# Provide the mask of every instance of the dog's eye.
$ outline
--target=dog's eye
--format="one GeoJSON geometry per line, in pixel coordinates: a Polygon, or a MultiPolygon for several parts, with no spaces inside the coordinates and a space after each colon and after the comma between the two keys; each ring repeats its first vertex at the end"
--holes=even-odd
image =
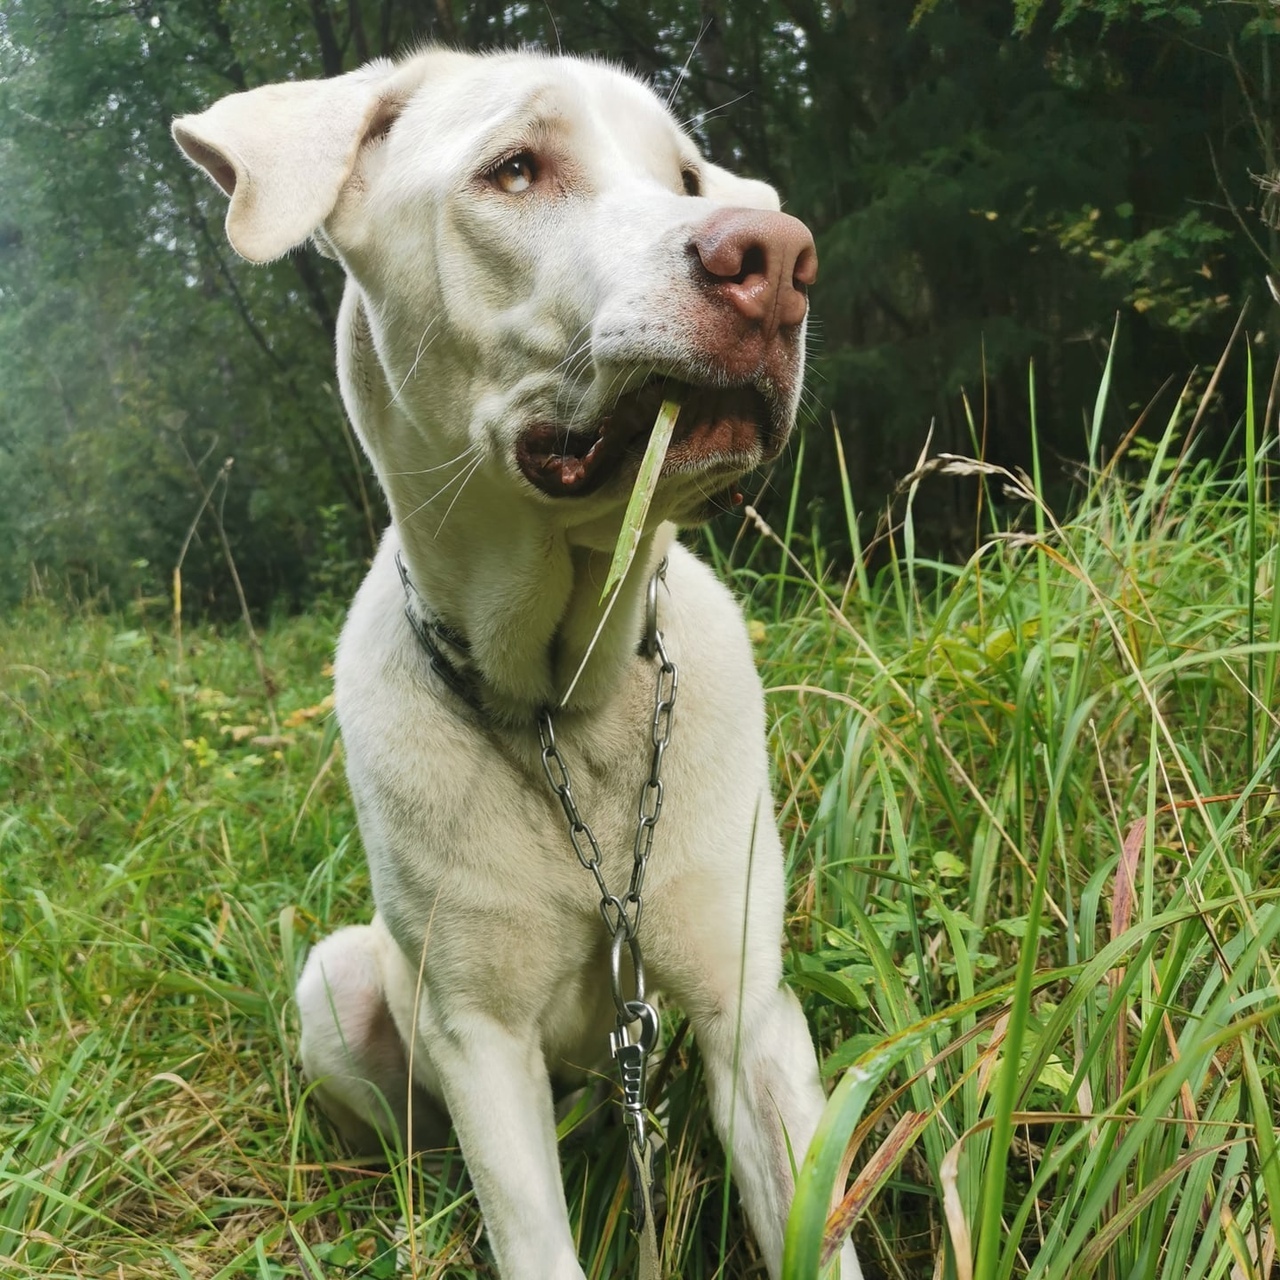
{"type": "Polygon", "coordinates": [[[701,181],[698,172],[691,168],[683,168],[681,174],[683,187],[686,194],[695,197],[701,195],[701,181]]]}
{"type": "Polygon", "coordinates": [[[519,194],[529,190],[537,179],[538,170],[535,158],[530,153],[521,153],[500,163],[487,176],[499,189],[508,194],[519,194]]]}

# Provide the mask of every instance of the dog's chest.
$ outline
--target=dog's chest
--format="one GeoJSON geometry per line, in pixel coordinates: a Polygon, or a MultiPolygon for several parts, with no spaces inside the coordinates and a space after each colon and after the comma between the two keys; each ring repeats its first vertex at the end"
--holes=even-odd
{"type": "MultiPolygon", "coordinates": [[[[630,882],[642,788],[652,771],[652,676],[638,669],[630,673],[605,713],[587,717],[563,717],[556,722],[556,739],[570,782],[573,804],[582,824],[575,831],[559,795],[544,773],[535,725],[499,733],[458,719],[430,695],[398,698],[390,724],[385,717],[375,742],[344,716],[349,768],[379,907],[401,943],[431,928],[434,950],[457,942],[469,952],[515,934],[563,940],[561,963],[594,949],[603,926],[599,912],[601,888],[585,864],[596,859],[611,893],[626,894],[630,882]],[[390,744],[406,741],[419,750],[398,753],[390,744]]],[[[678,830],[684,798],[664,798],[659,833],[678,830]]],[[[674,746],[662,772],[678,771],[680,750],[674,746]]]]}
{"type": "MultiPolygon", "coordinates": [[[[338,701],[348,765],[379,912],[435,1002],[483,1008],[511,1024],[534,1020],[549,1058],[576,1062],[575,1052],[595,1052],[612,1017],[606,927],[600,912],[602,888],[587,865],[596,857],[607,891],[622,898],[629,891],[642,801],[654,758],[655,664],[637,657],[624,665],[609,703],[590,714],[555,716],[555,732],[580,820],[575,851],[570,816],[543,768],[536,723],[500,732],[463,714],[424,672],[423,655],[401,636],[379,664],[369,660],[384,636],[371,621],[394,616],[390,591],[385,610],[356,612],[338,656],[338,701]]],[[[661,763],[662,801],[644,884],[642,935],[655,980],[685,950],[692,908],[715,886],[717,905],[733,899],[748,872],[758,803],[767,790],[760,697],[740,616],[714,584],[681,579],[702,569],[677,555],[661,616],[671,656],[680,665],[679,688],[670,741],[661,763]]]]}

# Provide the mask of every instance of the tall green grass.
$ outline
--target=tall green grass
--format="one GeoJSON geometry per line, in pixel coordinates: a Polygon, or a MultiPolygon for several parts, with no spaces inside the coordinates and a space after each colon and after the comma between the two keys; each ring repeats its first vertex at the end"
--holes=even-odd
{"type": "MultiPolygon", "coordinates": [[[[1074,508],[1056,512],[1040,499],[1041,481],[954,459],[929,459],[905,487],[891,529],[846,579],[804,538],[804,506],[793,502],[783,536],[748,526],[733,549],[707,544],[748,601],[769,696],[792,892],[787,972],[806,1004],[834,1090],[819,1142],[804,1163],[788,1243],[788,1277],[812,1280],[852,1229],[870,1278],[1269,1277],[1280,1207],[1274,1120],[1278,1082],[1280,826],[1274,789],[1280,752],[1280,527],[1265,484],[1273,450],[1249,403],[1244,466],[1230,474],[1182,450],[1192,405],[1181,405],[1162,432],[1105,461],[1099,410],[1074,508]],[[975,554],[962,565],[920,556],[913,517],[936,472],[960,473],[983,494],[975,554]]],[[[325,696],[337,611],[276,623],[263,634],[264,660],[280,692],[270,705],[251,648],[235,633],[188,629],[179,648],[163,602],[105,618],[36,599],[0,628],[0,1276],[464,1277],[492,1275],[473,1198],[455,1157],[373,1164],[345,1158],[297,1077],[291,986],[309,940],[367,914],[368,884],[325,696]]],[[[695,1045],[674,1014],[655,1076],[666,1099],[664,1256],[673,1275],[698,1280],[762,1275],[708,1123],[695,1045]]],[[[592,1278],[629,1274],[621,1133],[587,1098],[562,1121],[565,1176],[581,1255],[592,1278]]],[[[870,540],[845,488],[853,545],[870,540]]]]}
{"type": "Polygon", "coordinates": [[[995,524],[964,566],[923,561],[913,554],[912,484],[893,553],[877,578],[822,585],[791,569],[802,606],[775,628],[779,651],[802,656],[768,675],[793,687],[775,697],[794,877],[807,909],[795,940],[794,981],[813,991],[818,1013],[852,1032],[827,1058],[828,1073],[842,1077],[804,1170],[788,1241],[788,1280],[812,1280],[852,1223],[861,1222],[865,1252],[890,1276],[930,1275],[938,1252],[955,1277],[1270,1277],[1280,1214],[1280,1169],[1276,1157],[1280,839],[1277,812],[1277,518],[1259,499],[1264,473],[1250,397],[1244,468],[1233,476],[1178,452],[1181,412],[1136,460],[1094,469],[1078,508],[1060,519],[1040,498],[1040,479],[943,458],[924,469],[973,475],[1020,509],[1016,529],[995,524]],[[849,1155],[865,1171],[846,1189],[849,1155]]]}

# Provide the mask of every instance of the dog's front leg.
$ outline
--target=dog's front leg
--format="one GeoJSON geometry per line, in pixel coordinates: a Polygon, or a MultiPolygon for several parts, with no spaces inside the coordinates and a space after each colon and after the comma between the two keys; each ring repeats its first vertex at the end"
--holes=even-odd
{"type": "MultiPolygon", "coordinates": [[[[657,920],[650,964],[658,983],[689,1014],[704,1061],[713,1121],[731,1159],[733,1176],[771,1277],[780,1277],[785,1226],[794,1194],[793,1166],[802,1163],[825,1105],[815,1050],[799,1001],[783,983],[779,941],[784,904],[783,857],[766,792],[759,797],[751,854],[742,862],[728,854],[722,862],[701,867],[669,892],[651,919],[657,920]],[[721,905],[715,914],[704,911],[707,901],[721,905]],[[679,940],[669,951],[662,945],[668,938],[679,940]]],[[[861,1280],[861,1272],[851,1243],[840,1254],[840,1280],[861,1280]]]]}
{"type": "Polygon", "coordinates": [[[570,1230],[558,1159],[551,1085],[536,1031],[531,1026],[516,1031],[487,1016],[471,1014],[430,1030],[429,1049],[483,1214],[502,1280],[583,1280],[570,1230]]]}
{"type": "MultiPolygon", "coordinates": [[[[741,1020],[728,1010],[694,1018],[695,1032],[703,1055],[714,1122],[731,1157],[733,1175],[772,1278],[780,1276],[784,1229],[794,1192],[792,1162],[802,1163],[825,1102],[810,1034],[796,996],[774,978],[766,988],[743,992],[741,1020]]],[[[860,1280],[862,1275],[851,1243],[840,1254],[840,1280],[860,1280]]]]}

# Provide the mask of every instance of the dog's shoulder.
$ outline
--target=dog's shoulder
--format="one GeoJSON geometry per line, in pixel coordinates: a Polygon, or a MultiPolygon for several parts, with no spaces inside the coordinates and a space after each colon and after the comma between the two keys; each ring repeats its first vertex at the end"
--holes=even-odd
{"type": "Polygon", "coordinates": [[[732,681],[756,683],[753,651],[746,620],[740,602],[708,564],[679,543],[672,546],[666,586],[660,597],[659,622],[672,637],[691,668],[708,677],[717,671],[732,681]]]}

